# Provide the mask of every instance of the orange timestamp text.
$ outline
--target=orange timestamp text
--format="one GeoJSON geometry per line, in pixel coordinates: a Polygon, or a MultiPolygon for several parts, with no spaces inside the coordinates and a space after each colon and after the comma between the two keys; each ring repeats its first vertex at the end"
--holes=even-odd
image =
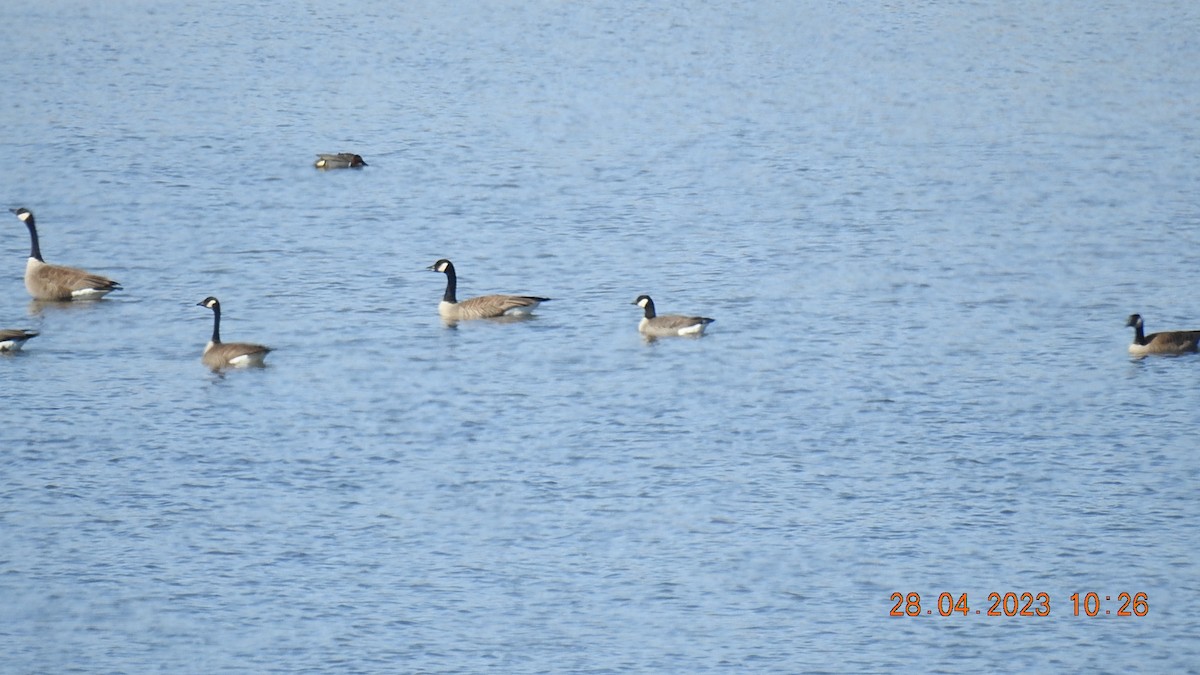
{"type": "MultiPolygon", "coordinates": [[[[1051,615],[1052,602],[1049,593],[990,592],[987,596],[986,610],[977,607],[972,609],[966,592],[956,595],[949,592],[939,593],[933,608],[922,604],[922,594],[915,592],[904,593],[894,592],[891,596],[892,606],[888,616],[903,617],[934,616],[948,617],[958,613],[963,616],[982,615],[993,617],[1047,617],[1051,615]]],[[[1078,593],[1069,596],[1073,616],[1097,617],[1104,615],[1113,615],[1121,617],[1145,617],[1149,612],[1148,595],[1143,592],[1122,592],[1115,595],[1101,595],[1094,592],[1078,593]]]]}

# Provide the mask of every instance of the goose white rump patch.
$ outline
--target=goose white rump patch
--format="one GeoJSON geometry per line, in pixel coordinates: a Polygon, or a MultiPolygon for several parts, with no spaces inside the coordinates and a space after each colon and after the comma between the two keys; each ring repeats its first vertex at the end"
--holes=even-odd
{"type": "Polygon", "coordinates": [[[263,366],[266,353],[257,353],[255,354],[248,354],[235,357],[229,360],[229,365],[233,367],[263,366]]]}
{"type": "Polygon", "coordinates": [[[103,290],[91,288],[72,291],[71,296],[75,299],[83,300],[100,299],[112,291],[109,290],[103,290]]]}

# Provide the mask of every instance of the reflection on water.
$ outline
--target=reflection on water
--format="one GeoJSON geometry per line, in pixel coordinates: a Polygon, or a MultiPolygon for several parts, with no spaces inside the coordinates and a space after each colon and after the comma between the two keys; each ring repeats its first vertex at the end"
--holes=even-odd
{"type": "Polygon", "coordinates": [[[46,300],[38,300],[34,299],[29,301],[27,307],[28,316],[43,320],[45,312],[70,312],[77,311],[81,312],[88,311],[97,303],[105,301],[100,300],[59,301],[46,300]]]}

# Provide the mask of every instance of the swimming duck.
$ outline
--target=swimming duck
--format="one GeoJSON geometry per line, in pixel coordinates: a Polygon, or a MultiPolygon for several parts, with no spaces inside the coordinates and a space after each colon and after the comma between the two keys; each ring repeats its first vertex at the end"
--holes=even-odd
{"type": "Polygon", "coordinates": [[[315,168],[322,169],[353,168],[358,168],[368,166],[360,155],[351,153],[337,153],[335,154],[319,154],[317,159],[314,164],[315,168]]]}

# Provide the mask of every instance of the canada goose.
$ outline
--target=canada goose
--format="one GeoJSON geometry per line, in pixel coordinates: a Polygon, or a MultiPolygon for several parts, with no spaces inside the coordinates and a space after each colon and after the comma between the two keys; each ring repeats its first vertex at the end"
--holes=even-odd
{"type": "Polygon", "coordinates": [[[34,216],[27,208],[10,209],[28,228],[31,239],[31,252],[26,267],[24,279],[26,288],[32,297],[37,300],[59,301],[78,300],[96,300],[115,290],[122,288],[118,282],[77,268],[48,264],[42,259],[34,216]]]}
{"type": "Polygon", "coordinates": [[[1200,343],[1200,331],[1172,331],[1153,333],[1149,335],[1144,335],[1144,325],[1142,317],[1138,314],[1133,314],[1128,317],[1126,327],[1134,327],[1135,333],[1134,341],[1129,347],[1129,352],[1134,355],[1161,354],[1179,354],[1198,351],[1198,343],[1200,343]]]}
{"type": "Polygon", "coordinates": [[[703,334],[708,324],[712,323],[714,319],[705,317],[693,316],[671,315],[657,316],[653,300],[647,295],[640,295],[632,304],[644,308],[644,315],[638,326],[639,332],[649,337],[686,336],[698,336],[703,334]]]}
{"type": "Polygon", "coordinates": [[[26,341],[40,334],[35,331],[30,331],[18,329],[0,329],[0,352],[15,352],[20,351],[26,341]]]}
{"type": "Polygon", "coordinates": [[[202,357],[202,362],[211,369],[215,371],[228,367],[234,367],[263,366],[266,355],[273,350],[262,345],[249,343],[225,343],[221,342],[219,333],[221,314],[220,304],[217,298],[211,296],[196,305],[207,307],[213,311],[214,321],[212,337],[205,347],[202,357]]]}
{"type": "Polygon", "coordinates": [[[356,168],[368,166],[360,155],[351,153],[337,153],[335,154],[319,154],[318,158],[314,164],[315,168],[324,169],[349,168],[356,168]]]}
{"type": "Polygon", "coordinates": [[[443,298],[439,304],[439,314],[446,321],[450,322],[464,320],[504,317],[520,317],[527,316],[542,302],[549,301],[549,298],[533,296],[501,295],[489,295],[472,298],[459,302],[456,298],[456,273],[453,265],[448,259],[441,259],[426,269],[444,273],[447,278],[447,285],[443,298]]]}

